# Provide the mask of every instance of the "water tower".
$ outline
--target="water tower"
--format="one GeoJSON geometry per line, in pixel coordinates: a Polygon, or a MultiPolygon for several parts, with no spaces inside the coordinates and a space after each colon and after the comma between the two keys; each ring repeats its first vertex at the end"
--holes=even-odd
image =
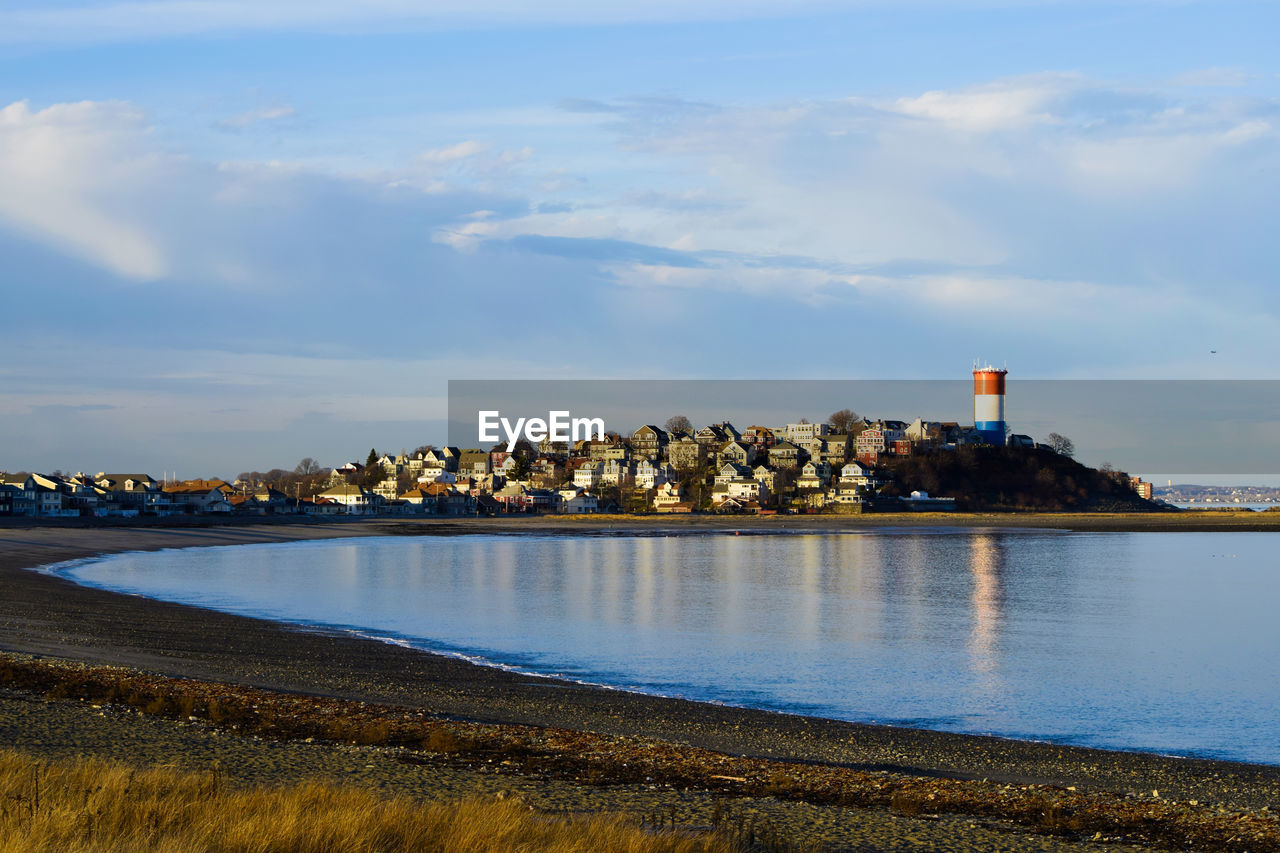
{"type": "Polygon", "coordinates": [[[1006,440],[1005,405],[1005,379],[1008,371],[989,366],[982,368],[975,367],[973,372],[974,382],[974,411],[975,427],[988,444],[1003,446],[1006,440]]]}

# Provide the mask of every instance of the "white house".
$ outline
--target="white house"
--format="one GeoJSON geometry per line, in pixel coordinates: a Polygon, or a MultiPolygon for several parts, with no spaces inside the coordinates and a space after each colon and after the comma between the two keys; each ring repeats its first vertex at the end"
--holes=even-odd
{"type": "Polygon", "coordinates": [[[638,464],[635,469],[635,483],[637,488],[646,489],[655,488],[664,483],[668,482],[674,478],[674,474],[669,465],[655,463],[645,459],[638,464]]]}
{"type": "Polygon", "coordinates": [[[632,476],[633,469],[630,462],[611,458],[602,463],[600,471],[599,483],[606,485],[616,485],[632,476]]]}
{"type": "Polygon", "coordinates": [[[574,471],[573,478],[574,485],[580,488],[593,488],[600,484],[603,466],[603,463],[587,463],[580,466],[574,471]]]}
{"type": "Polygon", "coordinates": [[[567,514],[586,514],[598,512],[598,500],[596,496],[587,492],[581,492],[573,497],[563,502],[562,511],[567,514]]]}
{"type": "Polygon", "coordinates": [[[378,498],[371,492],[355,485],[343,484],[320,493],[316,497],[331,500],[343,506],[346,513],[351,514],[369,514],[373,512],[378,498]]]}

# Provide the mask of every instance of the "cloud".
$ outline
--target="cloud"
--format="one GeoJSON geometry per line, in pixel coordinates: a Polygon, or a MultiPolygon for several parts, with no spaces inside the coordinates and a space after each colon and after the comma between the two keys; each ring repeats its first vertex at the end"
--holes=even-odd
{"type": "MultiPolygon", "coordinates": [[[[119,410],[62,411],[68,419],[92,419],[99,452],[127,446],[146,452],[139,429],[220,430],[278,448],[294,447],[313,413],[334,454],[341,450],[341,423],[384,424],[397,437],[448,376],[906,376],[951,376],[976,353],[1008,360],[1020,376],[1266,376],[1280,353],[1280,298],[1268,280],[1279,259],[1270,230],[1280,214],[1280,153],[1276,105],[1268,99],[1047,74],[937,93],[744,104],[625,97],[556,128],[552,146],[536,125],[514,120],[504,135],[481,133],[460,119],[448,141],[402,163],[339,172],[297,162],[214,162],[163,148],[146,115],[129,103],[11,104],[0,116],[0,242],[7,280],[31,285],[6,288],[6,315],[15,330],[0,403],[23,420],[0,418],[0,446],[41,447],[39,405],[116,406],[119,410]],[[1203,360],[1226,339],[1233,343],[1233,362],[1203,360]]],[[[48,468],[82,464],[50,456],[48,468]]]]}
{"type": "Polygon", "coordinates": [[[235,130],[240,130],[256,124],[273,121],[294,116],[297,112],[294,107],[287,105],[272,106],[256,108],[219,121],[216,126],[224,129],[235,130]]]}
{"type": "Polygon", "coordinates": [[[488,150],[489,145],[473,140],[467,140],[453,145],[422,152],[418,157],[422,162],[430,164],[440,164],[449,163],[474,157],[488,150]]]}
{"type": "Polygon", "coordinates": [[[143,223],[149,188],[162,184],[175,165],[172,160],[148,147],[136,145],[147,133],[142,115],[128,104],[86,102],[54,105],[34,112],[25,100],[0,108],[0,187],[0,218],[34,237],[94,261],[127,279],[148,280],[162,277],[170,268],[170,259],[143,223]]]}
{"type": "Polygon", "coordinates": [[[900,98],[892,106],[903,114],[938,121],[948,126],[963,130],[986,131],[1015,128],[1033,123],[1050,123],[1055,120],[1047,106],[1056,93],[1054,87],[994,85],[961,92],[931,91],[915,97],[900,98]]]}

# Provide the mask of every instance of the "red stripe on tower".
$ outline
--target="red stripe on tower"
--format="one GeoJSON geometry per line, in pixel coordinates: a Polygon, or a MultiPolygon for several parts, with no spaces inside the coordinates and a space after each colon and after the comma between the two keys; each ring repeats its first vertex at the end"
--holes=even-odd
{"type": "Polygon", "coordinates": [[[1005,395],[1005,379],[1007,371],[988,368],[974,371],[974,395],[1005,395]]]}

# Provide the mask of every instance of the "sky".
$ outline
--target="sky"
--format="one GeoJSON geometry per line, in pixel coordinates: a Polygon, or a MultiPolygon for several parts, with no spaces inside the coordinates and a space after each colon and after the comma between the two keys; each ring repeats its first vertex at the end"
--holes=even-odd
{"type": "Polygon", "coordinates": [[[0,307],[7,327],[0,363],[0,469],[173,472],[185,478],[291,466],[307,455],[327,465],[443,440],[449,379],[964,379],[976,359],[1009,366],[1009,379],[1279,379],[1280,56],[1273,48],[1280,10],[1273,2],[1046,2],[1026,1],[537,3],[290,0],[0,0],[0,307]]]}

